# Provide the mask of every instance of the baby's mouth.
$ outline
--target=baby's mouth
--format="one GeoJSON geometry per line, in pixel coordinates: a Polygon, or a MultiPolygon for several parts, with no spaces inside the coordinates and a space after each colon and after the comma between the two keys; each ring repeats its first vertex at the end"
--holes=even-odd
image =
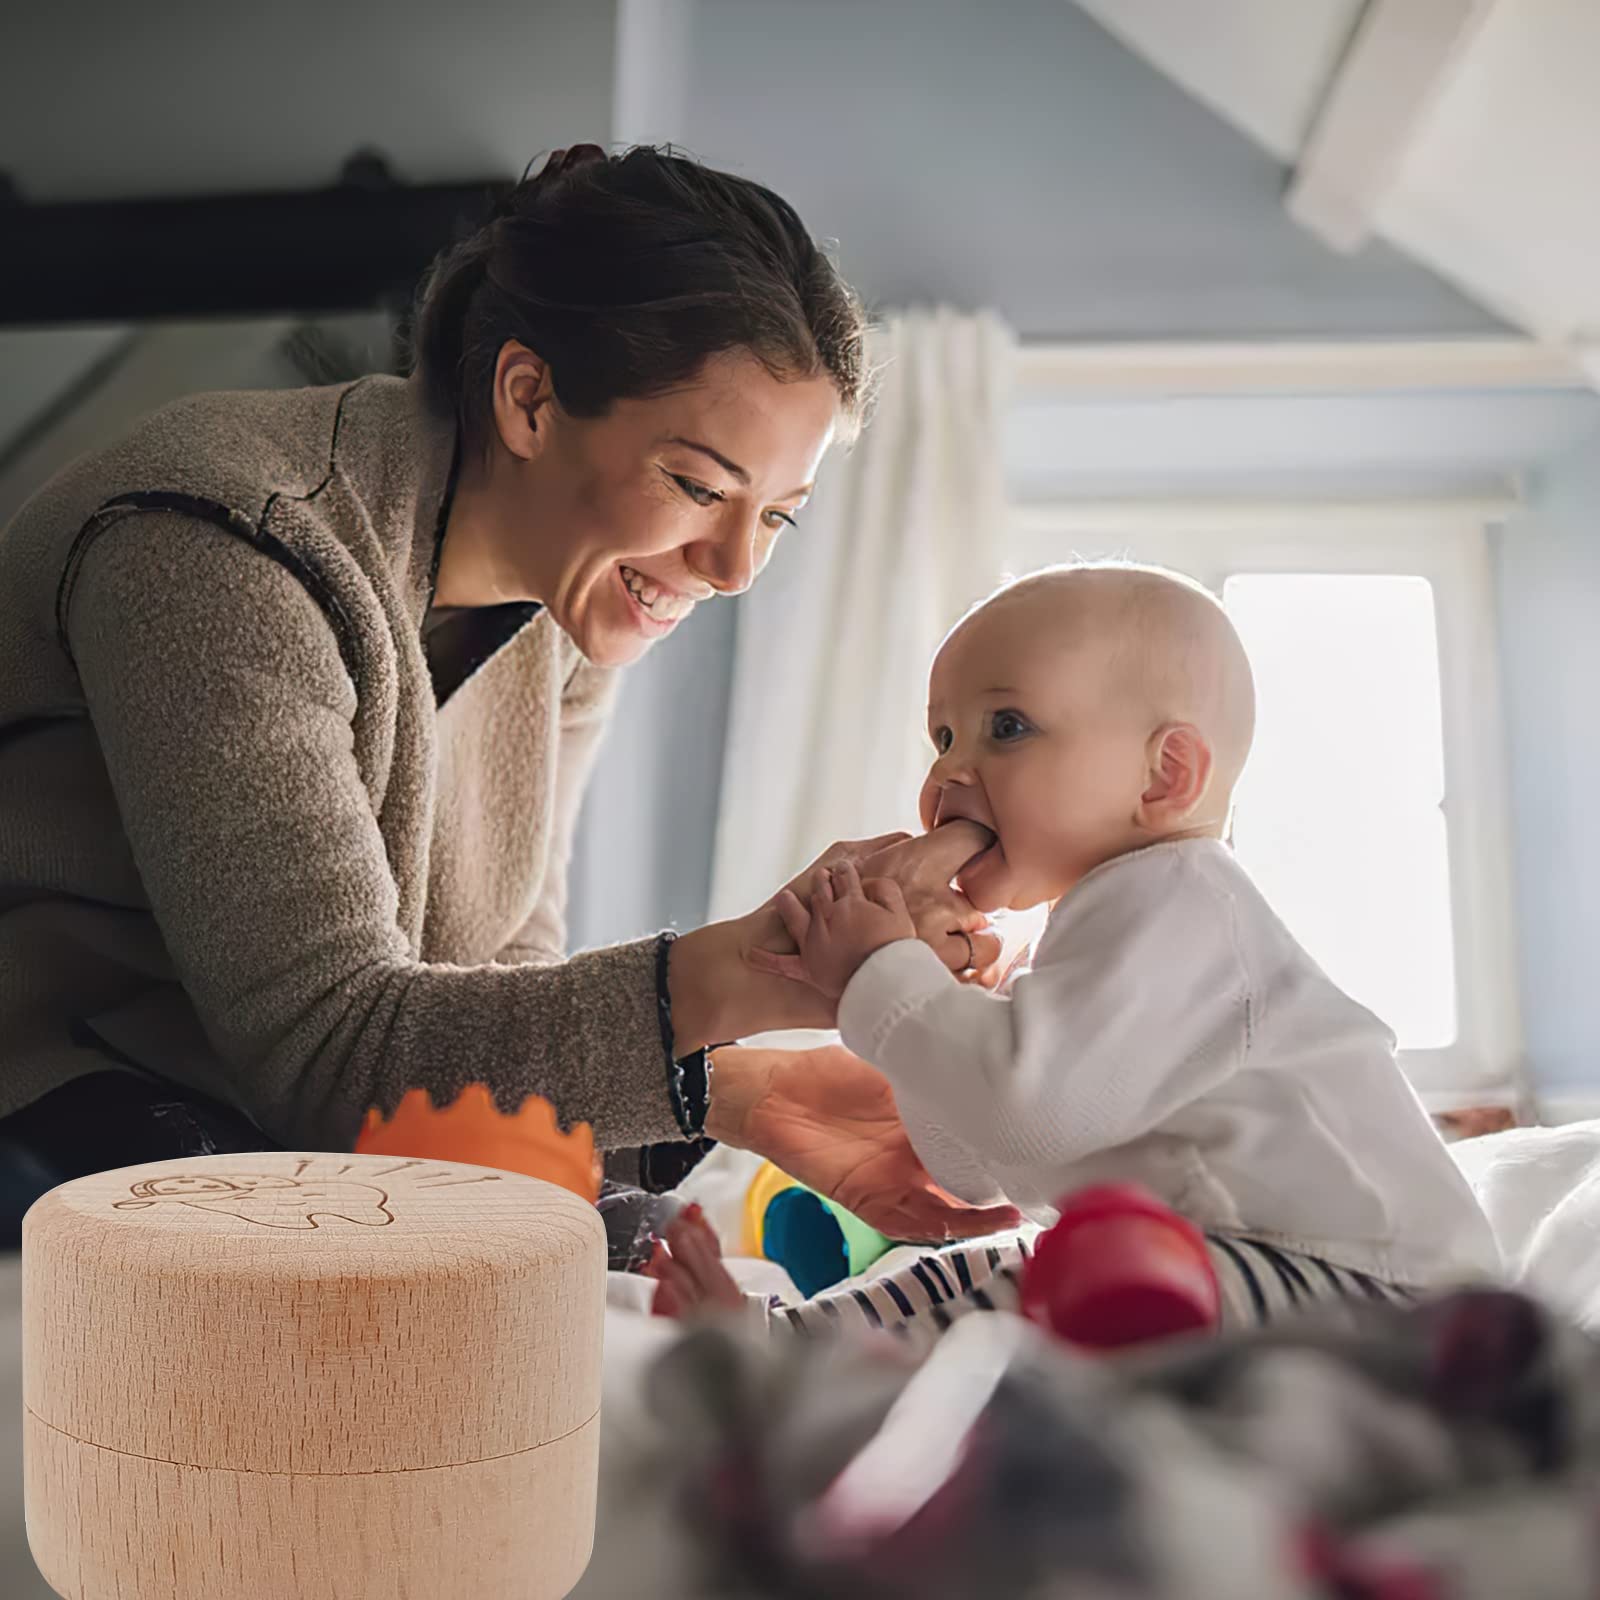
{"type": "Polygon", "coordinates": [[[973,871],[989,857],[998,853],[999,840],[996,833],[982,824],[974,823],[972,825],[981,829],[985,835],[985,844],[977,853],[966,861],[957,874],[958,878],[973,871]]]}
{"type": "Polygon", "coordinates": [[[942,797],[932,820],[932,829],[936,830],[949,824],[963,823],[979,831],[984,837],[984,843],[958,870],[967,871],[998,842],[997,833],[990,825],[957,809],[945,810],[942,797]]]}

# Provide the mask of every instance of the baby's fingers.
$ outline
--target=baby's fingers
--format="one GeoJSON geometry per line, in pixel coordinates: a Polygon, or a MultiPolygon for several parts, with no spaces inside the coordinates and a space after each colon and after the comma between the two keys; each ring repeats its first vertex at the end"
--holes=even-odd
{"type": "Polygon", "coordinates": [[[790,889],[783,889],[776,898],[775,906],[785,928],[798,947],[803,949],[811,918],[810,911],[790,889]]]}
{"type": "Polygon", "coordinates": [[[862,884],[863,894],[875,904],[897,916],[910,917],[902,889],[895,880],[888,878],[873,878],[862,884]]]}

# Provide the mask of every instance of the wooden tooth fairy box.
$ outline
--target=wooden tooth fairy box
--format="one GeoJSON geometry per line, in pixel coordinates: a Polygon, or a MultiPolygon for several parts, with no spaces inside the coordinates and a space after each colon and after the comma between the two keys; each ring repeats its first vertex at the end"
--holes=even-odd
{"type": "Polygon", "coordinates": [[[30,1546],[47,1582],[72,1600],[549,1600],[574,1586],[589,1558],[594,1529],[606,1249],[603,1225],[593,1206],[553,1184],[489,1168],[372,1155],[274,1152],[167,1161],[97,1173],[50,1190],[26,1214],[23,1230],[26,1521],[30,1546]]]}

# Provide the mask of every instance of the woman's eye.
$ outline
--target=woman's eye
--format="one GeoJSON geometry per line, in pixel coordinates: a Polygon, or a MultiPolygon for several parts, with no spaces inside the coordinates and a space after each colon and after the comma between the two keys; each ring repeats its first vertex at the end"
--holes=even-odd
{"type": "Polygon", "coordinates": [[[791,528],[796,528],[798,524],[793,516],[780,510],[772,509],[763,514],[763,519],[768,527],[777,530],[786,525],[791,528]]]}
{"type": "Polygon", "coordinates": [[[687,497],[699,506],[708,506],[716,503],[723,498],[721,494],[694,480],[678,474],[669,474],[673,481],[687,497]]]}
{"type": "Polygon", "coordinates": [[[1014,740],[1027,731],[1027,724],[1017,713],[1002,710],[994,715],[991,726],[992,733],[995,738],[1002,741],[1014,740]]]}

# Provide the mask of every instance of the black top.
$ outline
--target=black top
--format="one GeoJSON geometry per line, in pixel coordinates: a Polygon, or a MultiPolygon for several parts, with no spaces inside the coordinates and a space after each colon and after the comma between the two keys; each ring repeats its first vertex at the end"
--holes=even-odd
{"type": "Polygon", "coordinates": [[[442,707],[451,695],[543,608],[539,602],[529,601],[474,607],[432,607],[423,621],[422,642],[435,692],[436,706],[442,707]]]}

